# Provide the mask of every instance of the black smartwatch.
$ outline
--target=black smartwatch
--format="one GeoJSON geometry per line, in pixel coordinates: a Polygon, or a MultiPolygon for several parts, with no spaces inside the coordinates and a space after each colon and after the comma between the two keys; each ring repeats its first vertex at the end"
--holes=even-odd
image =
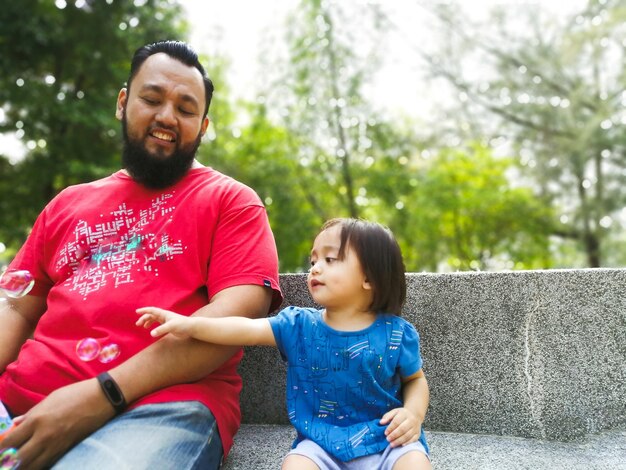
{"type": "Polygon", "coordinates": [[[106,397],[113,407],[116,413],[116,414],[120,414],[127,408],[127,403],[121,390],[117,384],[108,372],[103,372],[96,377],[106,397]]]}

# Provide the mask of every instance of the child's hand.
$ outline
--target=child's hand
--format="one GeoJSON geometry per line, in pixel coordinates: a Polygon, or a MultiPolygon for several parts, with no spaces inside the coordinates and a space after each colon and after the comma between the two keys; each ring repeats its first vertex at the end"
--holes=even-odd
{"type": "Polygon", "coordinates": [[[177,314],[173,312],[154,307],[142,307],[135,311],[142,316],[137,320],[136,325],[148,328],[155,323],[161,323],[161,325],[152,330],[150,334],[154,337],[162,336],[167,333],[171,333],[177,336],[186,338],[190,336],[190,331],[191,323],[190,318],[177,314]]]}
{"type": "Polygon", "coordinates": [[[421,428],[423,420],[406,408],[402,407],[400,408],[392,409],[383,416],[380,422],[381,425],[389,424],[385,431],[385,434],[392,448],[405,445],[409,443],[415,442],[419,439],[421,432],[421,428]]]}

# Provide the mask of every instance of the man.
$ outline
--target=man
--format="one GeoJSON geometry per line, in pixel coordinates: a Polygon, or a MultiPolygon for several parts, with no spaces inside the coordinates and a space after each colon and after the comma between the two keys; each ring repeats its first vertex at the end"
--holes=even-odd
{"type": "Polygon", "coordinates": [[[167,336],[155,342],[148,332],[135,326],[137,308],[150,304],[195,315],[214,316],[238,315],[261,316],[280,304],[277,253],[264,207],[253,190],[193,160],[209,121],[206,115],[214,89],[196,55],[184,42],[165,41],[144,46],[135,53],[128,82],[118,95],[116,117],[121,120],[125,140],[122,170],[102,180],[65,189],[41,212],[28,239],[10,266],[31,271],[37,283],[29,295],[3,303],[0,317],[0,398],[14,416],[22,416],[2,444],[17,449],[22,468],[81,468],[216,468],[230,447],[240,419],[238,395],[242,383],[236,372],[241,350],[167,336]]]}

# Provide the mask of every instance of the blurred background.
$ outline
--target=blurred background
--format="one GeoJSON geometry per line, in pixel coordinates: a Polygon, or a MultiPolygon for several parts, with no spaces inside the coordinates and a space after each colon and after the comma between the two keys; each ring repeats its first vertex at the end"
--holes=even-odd
{"type": "Polygon", "coordinates": [[[324,220],[338,216],[365,217],[390,226],[400,242],[408,271],[507,270],[625,266],[626,262],[626,26],[626,0],[460,1],[378,0],[276,0],[272,2],[195,0],[25,0],[5,3],[0,11],[0,265],[10,262],[44,205],[66,186],[106,176],[120,168],[121,131],[114,114],[117,94],[128,74],[130,57],[139,45],[161,39],[188,40],[200,54],[217,89],[209,114],[212,123],[199,152],[199,160],[252,186],[265,202],[278,246],[282,272],[306,271],[311,242],[324,220]]]}

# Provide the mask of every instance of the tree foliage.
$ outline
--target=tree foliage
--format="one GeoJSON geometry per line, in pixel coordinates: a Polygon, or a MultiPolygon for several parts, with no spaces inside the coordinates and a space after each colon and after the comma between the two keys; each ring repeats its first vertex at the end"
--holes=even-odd
{"type": "Polygon", "coordinates": [[[463,270],[471,269],[524,268],[549,267],[549,251],[544,227],[546,221],[550,221],[550,214],[538,204],[528,188],[512,188],[505,174],[512,164],[510,159],[494,157],[490,149],[479,145],[474,145],[468,148],[443,148],[425,162],[424,170],[417,187],[417,199],[423,202],[415,213],[413,225],[428,230],[423,234],[417,233],[412,239],[417,247],[414,251],[423,259],[432,261],[425,266],[436,267],[433,253],[439,253],[439,260],[446,259],[451,267],[463,270]],[[431,247],[421,247],[418,240],[430,240],[431,247]]]}
{"type": "Polygon", "coordinates": [[[298,139],[300,146],[297,160],[314,185],[307,197],[318,210],[323,219],[338,215],[359,216],[362,210],[358,201],[368,182],[363,171],[374,143],[371,138],[372,128],[376,123],[372,107],[363,96],[363,86],[369,74],[377,67],[380,44],[375,39],[382,39],[377,8],[372,6],[356,9],[334,2],[315,0],[303,0],[289,17],[286,38],[288,53],[286,71],[276,80],[274,90],[268,90],[268,98],[277,97],[283,124],[298,139]]]}
{"type": "Polygon", "coordinates": [[[104,176],[119,168],[120,135],[118,122],[114,117],[116,96],[128,75],[130,58],[136,49],[145,43],[161,39],[182,38],[185,30],[180,8],[165,0],[147,0],[131,2],[111,1],[56,2],[40,0],[25,0],[18,2],[6,2],[0,12],[0,132],[15,135],[26,144],[26,155],[18,162],[9,162],[5,157],[0,159],[0,240],[14,248],[21,243],[39,211],[55,194],[66,186],[104,176]]]}
{"type": "Polygon", "coordinates": [[[435,132],[416,132],[417,123],[385,122],[362,91],[376,69],[383,42],[385,19],[377,7],[353,9],[343,3],[303,0],[290,17],[287,38],[287,64],[277,86],[268,96],[279,96],[284,125],[298,144],[292,165],[309,183],[303,192],[295,191],[290,200],[304,196],[299,206],[310,207],[325,219],[336,216],[366,217],[388,224],[394,231],[403,246],[408,270],[479,269],[499,267],[546,267],[550,263],[544,226],[549,212],[537,205],[528,190],[510,188],[505,174],[513,161],[493,158],[488,149],[475,147],[454,151],[444,147],[430,163],[421,158],[423,149],[442,147],[435,132]]]}
{"type": "Polygon", "coordinates": [[[537,8],[499,8],[494,10],[488,21],[473,24],[458,10],[440,6],[433,9],[441,25],[445,47],[424,55],[434,75],[443,77],[458,90],[459,103],[468,119],[486,135],[505,136],[516,150],[522,174],[534,185],[538,199],[560,215],[550,227],[551,234],[563,240],[575,240],[586,257],[586,265],[592,267],[610,264],[611,252],[604,246],[624,231],[619,216],[626,202],[623,189],[626,179],[626,116],[624,112],[626,77],[623,63],[626,58],[626,8],[621,0],[590,0],[582,11],[571,13],[563,22],[537,8]],[[476,73],[476,64],[481,64],[482,73],[476,73]]]}
{"type": "MultiPolygon", "coordinates": [[[[520,269],[572,266],[583,252],[590,266],[606,264],[611,245],[619,243],[617,218],[626,201],[621,187],[625,181],[624,126],[624,9],[618,0],[590,1],[587,8],[564,24],[539,14],[526,17],[517,11],[496,10],[490,23],[476,26],[458,11],[440,3],[432,8],[443,37],[442,49],[421,53],[435,80],[442,76],[458,90],[449,106],[442,102],[440,115],[397,119],[381,114],[366,91],[379,66],[389,25],[382,3],[301,0],[289,17],[285,37],[279,43],[266,40],[268,51],[283,50],[284,54],[260,54],[265,66],[254,102],[234,101],[227,79],[228,58],[213,50],[203,61],[217,88],[209,114],[211,124],[198,155],[199,160],[253,187],[265,203],[278,246],[282,272],[306,270],[311,242],[323,221],[338,216],[364,217],[390,225],[402,247],[408,271],[520,269]]],[[[27,0],[7,4],[0,14],[0,132],[19,137],[28,147],[23,160],[0,158],[0,240],[14,248],[20,245],[42,206],[65,186],[104,176],[119,168],[120,134],[114,111],[116,96],[128,73],[129,60],[137,46],[163,38],[184,38],[185,28],[178,5],[170,0],[88,1],[70,3],[27,0]]]]}
{"type": "Polygon", "coordinates": [[[247,105],[245,113],[247,124],[237,126],[232,103],[216,102],[213,109],[215,140],[203,150],[207,162],[253,186],[266,202],[279,249],[282,271],[305,269],[311,241],[319,225],[328,218],[339,216],[362,216],[385,223],[393,229],[403,248],[408,270],[431,270],[525,268],[550,267],[551,259],[546,228],[552,224],[552,212],[537,202],[529,189],[512,187],[507,176],[514,164],[512,159],[496,158],[489,148],[475,143],[453,149],[445,146],[437,129],[425,130],[422,122],[384,122],[362,91],[377,67],[376,48],[357,54],[356,39],[373,24],[385,24],[376,10],[363,9],[358,14],[361,21],[354,21],[354,12],[340,3],[303,0],[290,17],[286,43],[287,55],[268,64],[268,69],[278,70],[278,76],[260,96],[257,103],[247,105]]]}

